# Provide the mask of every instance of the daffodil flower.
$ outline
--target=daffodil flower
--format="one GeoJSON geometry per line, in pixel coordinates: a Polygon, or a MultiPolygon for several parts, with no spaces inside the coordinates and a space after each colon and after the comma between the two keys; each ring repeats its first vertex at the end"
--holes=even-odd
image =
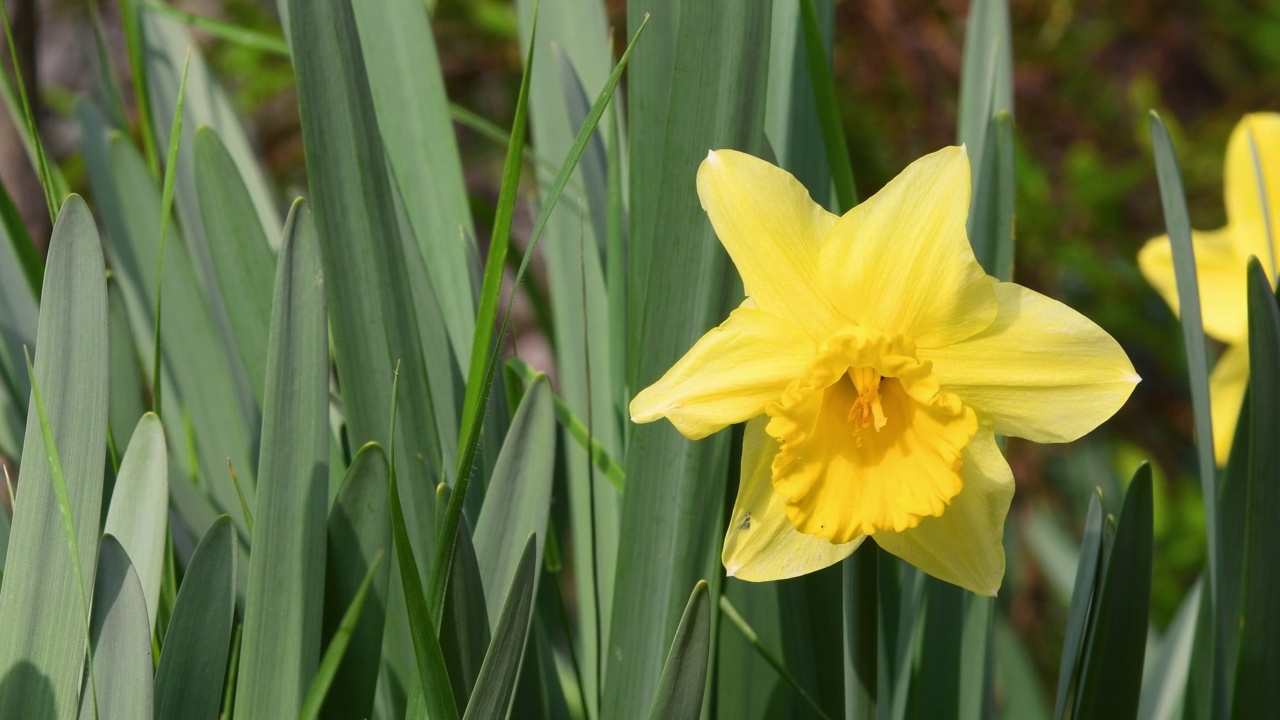
{"type": "Polygon", "coordinates": [[[824,211],[792,175],[757,158],[727,150],[711,152],[698,171],[697,190],[712,225],[742,277],[747,297],[726,321],[703,336],[661,379],[635,396],[629,409],[635,423],[667,418],[683,435],[697,440],[733,423],[746,422],[740,486],[721,556],[728,574],[750,581],[782,579],[815,571],[849,556],[865,538],[934,576],[983,595],[995,595],[1004,574],[1003,527],[1014,488],[1013,476],[995,441],[998,434],[1046,442],[1070,441],[1093,429],[1120,408],[1139,379],[1123,351],[1109,335],[1070,308],[1020,286],[988,277],[975,259],[965,232],[970,196],[970,171],[965,149],[953,146],[919,159],[877,194],[842,217],[824,211]]]}
{"type": "MultiPolygon", "coordinates": [[[[1256,257],[1274,287],[1277,276],[1277,244],[1280,240],[1280,113],[1247,114],[1237,125],[1230,136],[1225,163],[1224,189],[1227,225],[1219,230],[1192,233],[1204,333],[1228,345],[1209,378],[1211,415],[1216,463],[1226,464],[1249,377],[1246,268],[1249,257],[1256,257]],[[1265,220],[1270,214],[1270,233],[1265,220]]],[[[1143,275],[1177,314],[1179,303],[1168,235],[1149,240],[1137,257],[1143,275]]]]}

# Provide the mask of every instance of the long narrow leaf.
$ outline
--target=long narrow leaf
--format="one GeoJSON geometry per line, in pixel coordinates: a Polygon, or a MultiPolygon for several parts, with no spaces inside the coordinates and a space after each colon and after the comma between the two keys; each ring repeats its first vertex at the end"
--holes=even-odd
{"type": "Polygon", "coordinates": [[[320,663],[315,677],[306,694],[299,716],[300,720],[313,720],[318,717],[341,664],[350,641],[360,620],[364,604],[369,591],[373,584],[382,559],[382,554],[380,550],[374,557],[366,574],[342,619],[320,663]]]}
{"type": "Polygon", "coordinates": [[[91,646],[95,661],[92,665],[95,676],[92,685],[86,682],[79,717],[101,720],[125,720],[153,718],[153,669],[150,625],[142,585],[126,550],[111,534],[103,535],[94,590],[91,629],[91,646]],[[95,698],[88,697],[90,688],[95,694],[95,698]]]}
{"type": "Polygon", "coordinates": [[[6,581],[0,588],[0,717],[70,716],[78,709],[86,639],[86,602],[96,565],[107,429],[108,351],[105,268],[98,234],[88,208],[78,196],[71,196],[63,206],[51,239],[40,318],[34,380],[45,392],[42,403],[33,403],[28,418],[23,467],[5,566],[6,581]],[[60,468],[55,472],[52,447],[46,438],[56,441],[60,468]],[[69,548],[64,528],[75,527],[74,547],[69,548]],[[38,405],[43,405],[48,423],[41,423],[38,405]],[[20,678],[31,684],[16,684],[20,678]]]}
{"type": "Polygon", "coordinates": [[[521,553],[504,603],[494,628],[493,638],[476,682],[476,687],[464,717],[478,720],[511,716],[517,681],[525,651],[536,593],[539,565],[537,561],[536,538],[532,533],[528,538],[521,553]]]}
{"type": "Polygon", "coordinates": [[[711,613],[708,585],[700,580],[694,588],[671,644],[648,716],[650,720],[693,720],[701,715],[709,658],[711,635],[711,613]]]}
{"type": "Polygon", "coordinates": [[[140,582],[149,618],[147,628],[154,628],[157,616],[167,529],[169,496],[167,447],[162,424],[157,416],[147,413],[138,423],[122,460],[103,531],[113,535],[127,553],[140,582]]]}

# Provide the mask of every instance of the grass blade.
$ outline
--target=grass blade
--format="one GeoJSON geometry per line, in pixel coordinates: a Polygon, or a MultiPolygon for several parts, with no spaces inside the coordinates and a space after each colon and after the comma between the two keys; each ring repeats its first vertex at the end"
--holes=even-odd
{"type": "Polygon", "coordinates": [[[39,348],[32,383],[48,390],[47,395],[35,395],[28,418],[20,489],[5,564],[6,581],[0,588],[0,717],[70,716],[78,709],[88,618],[86,597],[91,591],[92,573],[85,575],[83,567],[96,568],[107,427],[108,375],[107,301],[104,263],[99,236],[88,208],[78,196],[71,196],[64,205],[52,234],[37,339],[39,348]],[[61,448],[60,455],[52,445],[53,438],[61,448]],[[71,527],[75,532],[70,538],[63,532],[71,527]]]}
{"type": "Polygon", "coordinates": [[[103,532],[113,536],[127,554],[138,577],[148,613],[148,629],[156,627],[168,518],[168,465],[167,448],[162,424],[157,416],[148,412],[138,423],[120,465],[103,532]]]}
{"type": "MultiPolygon", "coordinates": [[[[23,123],[15,122],[15,125],[24,129],[29,154],[33,155],[33,162],[44,193],[51,222],[56,221],[66,187],[59,187],[51,171],[51,167],[38,131],[32,107],[27,92],[17,54],[17,45],[14,40],[6,4],[0,7],[0,17],[3,21],[4,30],[19,96],[23,123]]],[[[12,109],[11,92],[6,92],[6,97],[12,109]]]]}
{"type": "Polygon", "coordinates": [[[236,544],[234,527],[229,517],[223,515],[214,522],[196,548],[178,593],[155,677],[155,720],[178,720],[197,717],[216,718],[222,697],[235,610],[236,544]]]}
{"type": "Polygon", "coordinates": [[[472,540],[472,533],[465,517],[460,524],[445,609],[440,639],[455,697],[461,705],[467,706],[477,681],[491,640],[490,619],[483,578],[472,540]]]}
{"type": "Polygon", "coordinates": [[[287,57],[290,52],[283,38],[171,7],[160,2],[148,2],[144,0],[143,8],[207,33],[212,36],[245,47],[287,57]]]}
{"type": "Polygon", "coordinates": [[[771,650],[762,643],[754,630],[736,610],[726,595],[721,595],[719,602],[720,609],[723,614],[744,638],[793,690],[807,703],[817,716],[829,720],[829,717],[792,674],[787,669],[780,658],[771,650]]]}
{"type": "Polygon", "coordinates": [[[708,584],[700,580],[694,588],[671,644],[648,716],[650,720],[693,720],[701,716],[708,667],[711,636],[711,615],[708,584]]]}
{"type": "Polygon", "coordinates": [[[296,717],[318,663],[322,624],[329,437],[329,374],[327,320],[318,243],[308,206],[297,200],[287,221],[276,277],[267,363],[263,424],[253,543],[250,562],[235,714],[239,719],[296,717]]]}
{"type": "Polygon", "coordinates": [[[536,534],[529,534],[515,567],[515,572],[494,629],[494,634],[476,682],[476,686],[464,717],[478,720],[510,716],[531,622],[540,565],[537,561],[536,534]]]}

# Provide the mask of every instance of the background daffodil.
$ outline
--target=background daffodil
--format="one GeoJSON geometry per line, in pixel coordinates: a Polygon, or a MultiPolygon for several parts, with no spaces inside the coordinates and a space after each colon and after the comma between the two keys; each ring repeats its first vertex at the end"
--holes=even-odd
{"type": "MultiPolygon", "coordinates": [[[[1247,114],[1235,127],[1229,139],[1225,163],[1224,189],[1227,225],[1219,230],[1193,233],[1193,244],[1204,333],[1228,345],[1209,379],[1215,458],[1219,465],[1226,464],[1249,375],[1247,332],[1246,268],[1249,257],[1257,257],[1273,287],[1277,277],[1277,241],[1280,237],[1280,113],[1247,114]]],[[[1177,314],[1179,306],[1170,241],[1167,235],[1149,240],[1138,255],[1139,266],[1145,277],[1177,314]]]]}
{"type": "Polygon", "coordinates": [[[1004,573],[1003,526],[1014,488],[1012,474],[994,439],[1006,434],[1043,442],[1073,441],[1109,417],[1125,402],[1139,378],[1119,345],[1095,324],[1064,305],[1018,285],[989,278],[975,259],[965,232],[970,196],[970,169],[965,149],[952,146],[915,161],[873,197],[841,217],[823,210],[792,175],[758,158],[727,150],[710,153],[696,176],[699,196],[719,238],[742,276],[747,297],[725,322],[702,337],[663,377],[634,397],[629,410],[636,423],[666,417],[688,438],[699,439],[730,424],[746,421],[740,487],[721,555],[728,574],[754,582],[792,577],[825,567],[849,555],[866,538],[930,574],[983,595],[995,595],[1004,573]]]}

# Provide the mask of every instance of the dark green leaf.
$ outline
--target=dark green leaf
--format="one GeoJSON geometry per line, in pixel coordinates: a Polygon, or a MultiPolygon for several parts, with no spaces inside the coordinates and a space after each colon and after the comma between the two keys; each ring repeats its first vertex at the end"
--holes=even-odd
{"type": "Polygon", "coordinates": [[[711,612],[708,586],[705,581],[698,581],[695,585],[671,644],[648,716],[650,720],[694,720],[701,715],[708,668],[711,636],[711,612]]]}
{"type": "Polygon", "coordinates": [[[1091,494],[1077,563],[1059,667],[1054,719],[1059,720],[1064,718],[1068,703],[1081,672],[1082,654],[1086,639],[1085,633],[1089,625],[1090,612],[1098,579],[1098,569],[1100,562],[1103,517],[1099,493],[1091,494]]]}
{"type": "MultiPolygon", "coordinates": [[[[380,550],[375,556],[362,582],[358,587],[349,607],[343,616],[321,661],[314,679],[307,692],[299,716],[303,720],[313,720],[319,716],[324,702],[340,667],[351,639],[361,618],[362,609],[369,591],[375,581],[382,558],[382,554],[380,550]]],[[[348,689],[344,687],[343,694],[348,689]]]]}
{"type": "Polygon", "coordinates": [[[493,636],[464,717],[478,719],[509,717],[512,711],[512,703],[528,636],[540,567],[537,561],[536,534],[530,534],[519,557],[506,599],[495,624],[493,636]]]}
{"type": "MultiPolygon", "coordinates": [[[[325,584],[324,638],[330,644],[343,617],[379,552],[388,552],[391,546],[388,493],[388,470],[385,452],[375,444],[368,444],[357,453],[348,470],[328,515],[328,547],[325,584]]],[[[343,690],[325,697],[324,716],[334,718],[362,717],[370,715],[382,653],[389,575],[389,562],[380,565],[372,586],[372,594],[366,601],[334,681],[343,690]]]]}
{"type": "Polygon", "coordinates": [[[1142,680],[1148,628],[1152,563],[1152,483],[1150,466],[1144,463],[1138,470],[1130,484],[1108,557],[1090,621],[1082,671],[1072,715],[1077,718],[1114,717],[1133,717],[1137,712],[1142,680]]]}
{"type": "Polygon", "coordinates": [[[221,702],[235,608],[236,544],[234,529],[229,517],[223,515],[213,523],[195,550],[179,590],[155,677],[155,720],[215,717],[221,702]]]}

